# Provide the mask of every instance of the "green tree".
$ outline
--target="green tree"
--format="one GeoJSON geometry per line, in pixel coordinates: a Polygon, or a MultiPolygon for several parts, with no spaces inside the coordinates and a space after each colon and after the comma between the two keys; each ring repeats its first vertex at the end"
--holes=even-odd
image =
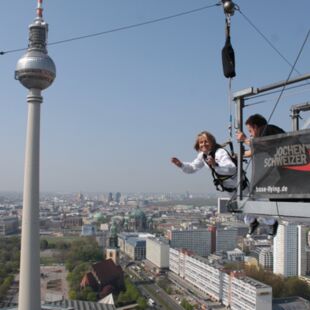
{"type": "Polygon", "coordinates": [[[14,278],[12,274],[16,274],[19,267],[20,247],[20,237],[8,237],[0,238],[0,301],[4,297],[7,291],[10,287],[14,278]]]}
{"type": "Polygon", "coordinates": [[[182,307],[187,310],[193,310],[194,308],[186,299],[182,299],[181,304],[182,307]]]}
{"type": "Polygon", "coordinates": [[[58,241],[55,246],[56,248],[57,249],[62,250],[66,250],[70,248],[70,244],[66,242],[61,240],[62,241],[58,241]]]}
{"type": "Polygon", "coordinates": [[[76,300],[77,299],[77,295],[78,295],[76,291],[72,289],[70,290],[69,291],[68,295],[70,300],[76,300]]]}
{"type": "Polygon", "coordinates": [[[284,292],[285,296],[299,296],[309,300],[310,298],[310,289],[307,283],[304,281],[295,277],[291,277],[284,280],[284,292]]]}
{"type": "Polygon", "coordinates": [[[165,290],[168,295],[171,295],[172,293],[172,288],[171,287],[167,287],[165,290]]]}
{"type": "Polygon", "coordinates": [[[262,268],[256,269],[257,268],[252,268],[246,267],[246,275],[253,278],[272,287],[273,295],[274,298],[277,298],[291,296],[299,296],[308,299],[310,298],[310,289],[306,283],[296,277],[285,278],[279,275],[276,275],[271,272],[263,270],[262,268]]]}
{"type": "Polygon", "coordinates": [[[67,279],[69,283],[70,289],[72,289],[78,291],[80,287],[80,283],[82,279],[85,274],[89,269],[89,264],[87,263],[82,263],[78,265],[72,270],[73,271],[68,273],[67,279]]]}
{"type": "Polygon", "coordinates": [[[89,292],[87,295],[87,301],[97,301],[97,294],[94,292],[89,292]]]}
{"type": "Polygon", "coordinates": [[[68,252],[68,254],[66,260],[70,260],[75,264],[79,262],[83,262],[98,261],[102,259],[102,252],[99,247],[95,239],[93,238],[85,237],[78,240],[73,241],[68,252]]]}
{"type": "Polygon", "coordinates": [[[90,289],[92,288],[88,286],[84,288],[80,291],[80,294],[79,299],[86,300],[88,300],[88,296],[91,297],[91,295],[89,294],[94,293],[92,289],[90,289]]]}
{"type": "Polygon", "coordinates": [[[105,216],[102,216],[97,220],[98,226],[101,224],[109,223],[110,219],[105,216]]]}
{"type": "Polygon", "coordinates": [[[126,278],[125,281],[126,293],[131,300],[132,301],[137,301],[137,299],[138,299],[140,295],[139,292],[136,287],[132,284],[128,278],[126,278]]]}
{"type": "Polygon", "coordinates": [[[117,300],[117,304],[121,305],[125,305],[131,302],[131,300],[129,296],[126,292],[120,292],[120,294],[118,296],[117,300]]]}
{"type": "Polygon", "coordinates": [[[3,285],[5,285],[9,287],[10,287],[14,279],[15,278],[11,275],[7,277],[6,277],[3,282],[3,285]]]}
{"type": "Polygon", "coordinates": [[[7,276],[2,283],[0,287],[0,296],[4,297],[5,296],[13,281],[14,277],[12,276],[7,276]]]}
{"type": "Polygon", "coordinates": [[[74,262],[70,259],[68,259],[65,263],[65,265],[66,269],[70,272],[72,272],[72,270],[73,270],[75,266],[74,267],[74,262]]]}
{"type": "Polygon", "coordinates": [[[45,250],[48,249],[48,245],[49,245],[47,240],[45,239],[41,239],[40,244],[40,248],[41,250],[45,250]]]}
{"type": "Polygon", "coordinates": [[[143,310],[147,308],[147,302],[145,298],[141,297],[139,297],[137,301],[138,307],[138,309],[143,310]]]}

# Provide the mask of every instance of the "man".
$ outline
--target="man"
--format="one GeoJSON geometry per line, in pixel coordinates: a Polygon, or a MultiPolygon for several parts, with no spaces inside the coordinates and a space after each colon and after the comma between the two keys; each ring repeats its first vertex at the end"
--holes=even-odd
{"type": "MultiPolygon", "coordinates": [[[[262,115],[258,114],[254,114],[249,117],[246,121],[246,126],[248,130],[250,137],[250,138],[247,138],[245,134],[242,132],[238,132],[236,137],[238,141],[242,141],[245,145],[250,145],[251,138],[253,138],[261,137],[279,134],[281,133],[285,133],[285,131],[279,127],[275,125],[268,124],[267,121],[262,115]]],[[[252,155],[251,150],[247,150],[244,154],[244,157],[251,157],[252,155]]]]}
{"type": "MultiPolygon", "coordinates": [[[[279,127],[274,125],[268,124],[266,119],[262,115],[258,114],[254,114],[249,117],[246,121],[246,126],[248,130],[250,137],[249,139],[243,132],[237,132],[236,137],[238,141],[242,141],[245,145],[250,145],[251,139],[252,138],[274,135],[282,133],[285,133],[285,131],[279,127]]],[[[252,236],[258,227],[261,221],[265,224],[270,226],[270,231],[267,238],[272,239],[276,235],[278,227],[278,221],[273,218],[262,218],[264,217],[259,218],[260,222],[254,216],[250,215],[246,215],[244,219],[245,223],[249,225],[248,237],[252,236]]],[[[252,157],[252,151],[247,149],[244,153],[244,157],[252,157]]]]}

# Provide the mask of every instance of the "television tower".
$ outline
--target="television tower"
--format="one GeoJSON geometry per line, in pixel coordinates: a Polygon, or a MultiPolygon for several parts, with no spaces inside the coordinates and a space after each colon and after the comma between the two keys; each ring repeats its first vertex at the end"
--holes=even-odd
{"type": "Polygon", "coordinates": [[[37,4],[36,17],[31,25],[29,25],[29,42],[27,52],[17,63],[15,74],[15,79],[19,80],[22,85],[26,87],[29,91],[27,98],[28,106],[28,115],[26,141],[24,179],[23,204],[22,223],[21,254],[18,310],[41,310],[40,285],[40,248],[39,215],[39,160],[40,128],[40,106],[43,100],[40,92],[50,86],[55,78],[56,74],[56,68],[54,63],[51,58],[47,55],[46,42],[48,29],[48,25],[44,22],[42,15],[43,10],[42,5],[42,0],[37,0],[37,4]]]}

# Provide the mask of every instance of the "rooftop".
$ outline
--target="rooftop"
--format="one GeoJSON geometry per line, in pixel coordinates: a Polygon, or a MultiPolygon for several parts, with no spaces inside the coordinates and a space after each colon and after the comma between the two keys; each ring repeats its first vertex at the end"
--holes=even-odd
{"type": "Polygon", "coordinates": [[[306,310],[310,309],[310,302],[307,300],[297,296],[296,297],[292,297],[282,298],[273,299],[272,309],[275,310],[292,310],[301,309],[306,310]]]}

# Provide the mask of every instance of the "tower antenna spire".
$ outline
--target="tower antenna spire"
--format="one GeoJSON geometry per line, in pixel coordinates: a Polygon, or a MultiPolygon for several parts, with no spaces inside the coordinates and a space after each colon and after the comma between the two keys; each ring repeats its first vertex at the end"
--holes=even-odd
{"type": "Polygon", "coordinates": [[[37,16],[39,19],[43,19],[43,0],[37,0],[37,16]]]}

